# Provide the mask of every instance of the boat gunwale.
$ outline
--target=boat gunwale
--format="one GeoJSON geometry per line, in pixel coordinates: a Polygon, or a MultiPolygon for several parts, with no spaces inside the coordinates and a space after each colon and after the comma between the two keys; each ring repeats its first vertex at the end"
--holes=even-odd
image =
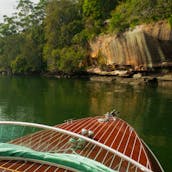
{"type": "Polygon", "coordinates": [[[146,143],[141,139],[141,140],[143,144],[148,150],[155,160],[162,172],[164,172],[163,166],[162,168],[160,161],[159,163],[159,161],[156,156],[146,143]]]}
{"type": "Polygon", "coordinates": [[[48,126],[43,124],[39,124],[27,122],[10,121],[0,121],[0,124],[7,125],[15,125],[31,127],[35,127],[43,129],[46,129],[58,132],[64,134],[66,134],[70,136],[79,138],[89,142],[90,143],[94,144],[105,149],[105,150],[110,152],[129,162],[134,165],[138,168],[139,168],[143,171],[148,172],[154,172],[150,169],[149,169],[138,162],[125,155],[118,151],[108,146],[94,140],[79,134],[75,133],[74,132],[59,128],[59,127],[48,126]]]}

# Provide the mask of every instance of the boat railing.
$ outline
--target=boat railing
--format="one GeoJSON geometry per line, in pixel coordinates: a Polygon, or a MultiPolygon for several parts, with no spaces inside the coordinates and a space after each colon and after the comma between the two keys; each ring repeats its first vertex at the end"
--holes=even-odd
{"type": "Polygon", "coordinates": [[[101,163],[109,167],[114,170],[120,171],[120,167],[121,168],[125,166],[128,172],[132,171],[139,172],[151,172],[153,171],[146,166],[147,165],[143,165],[118,151],[115,150],[95,140],[73,132],[56,127],[49,126],[41,124],[32,123],[24,122],[4,121],[0,121],[0,143],[7,143],[15,145],[27,147],[33,149],[34,151],[54,153],[77,154],[87,158],[92,159],[101,163]],[[104,158],[105,154],[108,158],[104,158]]]}

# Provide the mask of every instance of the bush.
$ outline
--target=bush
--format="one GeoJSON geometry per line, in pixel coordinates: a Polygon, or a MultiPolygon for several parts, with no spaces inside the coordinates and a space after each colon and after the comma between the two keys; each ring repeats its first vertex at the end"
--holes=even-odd
{"type": "Polygon", "coordinates": [[[168,21],[170,25],[171,29],[172,27],[172,14],[168,19],[168,21]]]}
{"type": "Polygon", "coordinates": [[[20,56],[17,56],[16,59],[14,59],[11,63],[12,72],[15,73],[22,73],[27,72],[27,63],[26,59],[20,56]]]}
{"type": "Polygon", "coordinates": [[[169,23],[171,23],[171,17],[170,17],[172,13],[172,1],[170,0],[143,0],[126,0],[126,2],[124,2],[120,3],[117,7],[112,13],[112,17],[110,21],[110,31],[122,31],[127,28],[129,27],[133,27],[132,28],[141,23],[149,23],[154,21],[168,19],[169,17],[169,23]]]}
{"type": "Polygon", "coordinates": [[[81,47],[77,47],[71,46],[72,47],[67,47],[63,48],[60,52],[60,58],[57,62],[57,68],[61,71],[68,73],[71,73],[81,70],[83,66],[82,65],[83,60],[84,60],[86,55],[86,51],[82,48],[81,47]]]}

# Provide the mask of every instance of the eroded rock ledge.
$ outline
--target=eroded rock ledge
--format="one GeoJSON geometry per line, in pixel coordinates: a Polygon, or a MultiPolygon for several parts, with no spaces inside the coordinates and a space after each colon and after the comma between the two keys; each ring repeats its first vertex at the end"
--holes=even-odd
{"type": "Polygon", "coordinates": [[[172,30],[170,26],[167,21],[160,21],[154,24],[144,25],[140,25],[135,28],[124,33],[108,35],[102,35],[98,37],[93,41],[90,42],[90,48],[91,46],[90,55],[91,59],[94,66],[109,65],[112,70],[116,70],[120,67],[127,68],[127,70],[142,71],[146,71],[151,70],[157,68],[172,68],[172,30]]]}

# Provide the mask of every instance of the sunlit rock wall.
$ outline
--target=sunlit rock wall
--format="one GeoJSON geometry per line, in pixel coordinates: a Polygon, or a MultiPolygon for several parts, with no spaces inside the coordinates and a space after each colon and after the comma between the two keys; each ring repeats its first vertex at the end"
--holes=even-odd
{"type": "Polygon", "coordinates": [[[136,70],[143,70],[154,67],[171,66],[172,58],[172,30],[167,21],[162,21],[157,23],[148,25],[143,25],[137,26],[134,30],[128,31],[122,34],[115,35],[102,35],[98,37],[90,43],[91,50],[90,55],[91,58],[96,60],[99,58],[103,58],[104,63],[108,65],[109,64],[130,65],[136,70]]]}

